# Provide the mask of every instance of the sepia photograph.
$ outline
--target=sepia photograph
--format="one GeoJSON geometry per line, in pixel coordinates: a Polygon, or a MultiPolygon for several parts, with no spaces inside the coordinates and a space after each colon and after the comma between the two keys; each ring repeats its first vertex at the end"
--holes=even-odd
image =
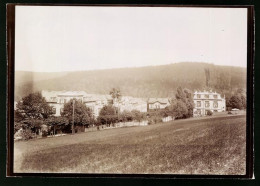
{"type": "Polygon", "coordinates": [[[175,175],[242,176],[248,175],[250,159],[249,146],[250,128],[248,107],[252,107],[248,99],[249,73],[252,66],[252,56],[249,45],[253,42],[249,39],[249,7],[193,7],[153,6],[43,6],[15,5],[13,49],[14,56],[12,68],[14,85],[13,90],[13,115],[9,126],[10,170],[15,174],[64,174],[62,173],[93,175],[175,175]]]}

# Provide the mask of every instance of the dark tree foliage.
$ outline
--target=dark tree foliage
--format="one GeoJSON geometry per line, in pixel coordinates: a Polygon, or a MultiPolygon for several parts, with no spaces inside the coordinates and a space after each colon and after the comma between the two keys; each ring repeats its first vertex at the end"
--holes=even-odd
{"type": "Polygon", "coordinates": [[[109,94],[111,95],[113,99],[113,103],[115,103],[115,102],[120,100],[122,95],[121,94],[120,89],[113,88],[110,92],[109,94]]]}
{"type": "Polygon", "coordinates": [[[218,90],[230,90],[230,78],[228,77],[229,76],[223,73],[219,73],[221,74],[217,77],[216,85],[215,83],[215,88],[218,90]]]}
{"type": "Polygon", "coordinates": [[[17,107],[17,112],[25,116],[24,117],[24,118],[41,119],[45,119],[49,117],[49,116],[53,114],[52,111],[52,107],[49,106],[45,99],[46,98],[43,98],[40,92],[35,92],[37,93],[32,93],[22,99],[22,101],[18,102],[17,107]]]}
{"type": "Polygon", "coordinates": [[[171,113],[171,116],[174,117],[176,118],[174,119],[179,119],[186,118],[187,114],[188,116],[188,111],[187,107],[183,101],[182,100],[178,100],[178,99],[171,105],[170,105],[169,109],[171,113]]]}
{"type": "Polygon", "coordinates": [[[205,86],[205,69],[209,69],[210,73],[209,87],[215,89],[219,92],[226,94],[227,91],[232,93],[238,88],[246,88],[246,68],[221,66],[216,66],[212,64],[204,63],[188,63],[177,63],[168,65],[132,68],[113,69],[90,71],[73,72],[64,74],[58,73],[53,74],[47,73],[42,77],[47,77],[52,74],[52,78],[38,81],[35,80],[39,73],[33,73],[33,75],[29,75],[24,72],[16,72],[16,78],[23,80],[24,83],[17,81],[15,85],[15,98],[17,102],[21,99],[18,99],[28,94],[28,91],[53,90],[82,90],[89,93],[108,94],[115,86],[120,88],[120,92],[125,95],[137,97],[172,97],[176,92],[176,88],[179,86],[185,87],[193,91],[196,90],[202,90],[203,86],[205,86]],[[217,79],[220,77],[224,77],[220,74],[225,74],[224,86],[218,84],[224,79],[217,79]],[[226,79],[230,85],[229,87],[225,85],[226,79]],[[222,89],[219,87],[224,87],[227,89],[222,89]]]}
{"type": "Polygon", "coordinates": [[[169,115],[176,118],[177,119],[193,117],[193,110],[194,106],[193,95],[191,91],[187,89],[184,89],[184,90],[180,87],[178,87],[177,90],[175,97],[177,99],[173,100],[172,100],[171,104],[168,109],[169,111],[169,115]]]}
{"type": "Polygon", "coordinates": [[[39,92],[35,92],[37,93],[32,93],[27,96],[26,96],[17,104],[17,108],[14,113],[14,119],[15,123],[14,132],[16,132],[21,128],[28,131],[35,131],[38,129],[40,129],[43,122],[45,120],[53,114],[52,111],[52,107],[49,106],[46,101],[39,92]]]}
{"type": "Polygon", "coordinates": [[[146,119],[146,114],[141,112],[138,110],[133,110],[131,111],[133,119],[134,120],[140,122],[145,119],[146,119]]]}
{"type": "Polygon", "coordinates": [[[51,116],[53,117],[49,117],[45,122],[47,124],[52,126],[67,125],[69,124],[69,121],[67,117],[60,116],[56,117],[57,116],[51,116]]]}
{"type": "Polygon", "coordinates": [[[110,125],[111,123],[115,123],[118,119],[117,112],[115,107],[111,105],[106,105],[100,110],[98,120],[101,124],[106,124],[110,125]]]}
{"type": "MultiPolygon", "coordinates": [[[[94,122],[94,118],[92,110],[89,108],[84,104],[81,101],[75,100],[74,107],[74,124],[77,125],[89,125],[93,123],[94,122]]],[[[72,124],[73,116],[73,100],[70,100],[68,103],[64,104],[64,108],[62,113],[61,114],[62,117],[66,117],[67,118],[69,123],[72,124]]]]}
{"type": "Polygon", "coordinates": [[[125,110],[123,112],[119,113],[119,120],[123,122],[132,121],[134,117],[132,112],[125,110]]]}
{"type": "Polygon", "coordinates": [[[186,103],[185,101],[188,111],[188,115],[187,113],[186,118],[193,117],[194,102],[193,98],[193,94],[190,90],[186,89],[184,91],[186,95],[186,103]]]}
{"type": "Polygon", "coordinates": [[[246,100],[246,92],[242,89],[237,89],[237,90],[234,94],[229,97],[226,97],[226,106],[230,108],[245,109],[247,105],[246,100]]]}
{"type": "Polygon", "coordinates": [[[56,130],[58,129],[62,130],[63,129],[68,125],[69,125],[69,121],[67,117],[60,116],[56,117],[57,116],[51,116],[53,117],[49,117],[45,122],[45,124],[48,124],[46,125],[51,126],[51,130],[55,131],[54,132],[53,134],[56,134],[56,130]]]}

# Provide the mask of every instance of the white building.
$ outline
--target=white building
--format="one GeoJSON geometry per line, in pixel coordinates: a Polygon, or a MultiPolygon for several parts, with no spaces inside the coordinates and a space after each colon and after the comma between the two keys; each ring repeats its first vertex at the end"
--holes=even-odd
{"type": "Polygon", "coordinates": [[[170,105],[170,102],[168,98],[151,98],[149,99],[148,99],[147,103],[149,111],[150,110],[159,109],[163,109],[170,105]]]}
{"type": "Polygon", "coordinates": [[[202,91],[204,92],[195,91],[194,94],[194,98],[193,96],[195,106],[193,112],[195,117],[196,116],[202,116],[206,115],[209,110],[213,112],[222,112],[226,111],[226,106],[225,95],[223,99],[220,94],[215,92],[209,91],[202,91]]]}
{"type": "Polygon", "coordinates": [[[121,112],[125,110],[129,111],[136,110],[140,111],[141,112],[147,112],[147,101],[146,103],[145,99],[140,98],[136,98],[127,96],[123,96],[119,101],[118,106],[121,112]]]}
{"type": "MultiPolygon", "coordinates": [[[[46,90],[42,91],[42,95],[46,100],[49,105],[53,107],[53,111],[55,116],[60,116],[62,111],[64,107],[64,104],[68,102],[72,99],[75,99],[80,101],[90,108],[93,112],[94,117],[97,118],[99,115],[100,110],[106,105],[107,105],[112,102],[112,98],[110,95],[88,94],[86,92],[82,91],[44,91],[46,90]]],[[[127,110],[129,111],[134,110],[138,110],[142,112],[147,112],[147,103],[143,99],[123,96],[118,103],[115,104],[116,107],[119,107],[120,111],[127,110]]]]}

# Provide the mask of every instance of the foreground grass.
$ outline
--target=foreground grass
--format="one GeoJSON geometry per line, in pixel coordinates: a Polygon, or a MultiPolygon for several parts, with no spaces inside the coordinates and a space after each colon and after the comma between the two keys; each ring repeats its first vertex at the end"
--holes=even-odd
{"type": "Polygon", "coordinates": [[[15,152],[20,153],[20,156],[15,156],[15,172],[58,172],[87,173],[140,173],[198,174],[245,174],[246,142],[246,120],[245,116],[233,116],[198,120],[183,120],[143,127],[139,127],[125,128],[85,133],[54,138],[15,143],[15,152]]]}

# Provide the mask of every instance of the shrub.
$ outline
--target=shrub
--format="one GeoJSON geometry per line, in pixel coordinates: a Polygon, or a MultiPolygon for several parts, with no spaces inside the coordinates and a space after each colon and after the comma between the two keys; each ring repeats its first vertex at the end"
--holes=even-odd
{"type": "Polygon", "coordinates": [[[162,122],[162,117],[160,116],[151,116],[148,120],[148,125],[154,124],[162,122]]]}
{"type": "Polygon", "coordinates": [[[33,138],[33,134],[31,130],[29,129],[24,129],[21,134],[22,139],[27,140],[32,139],[33,138]]]}
{"type": "Polygon", "coordinates": [[[213,115],[213,112],[210,110],[208,110],[206,115],[209,116],[213,115]]]}
{"type": "Polygon", "coordinates": [[[232,107],[227,107],[227,111],[231,111],[232,109],[232,107]]]}
{"type": "Polygon", "coordinates": [[[42,130],[42,136],[43,138],[47,137],[48,133],[48,132],[44,130],[43,132],[42,130]]]}

